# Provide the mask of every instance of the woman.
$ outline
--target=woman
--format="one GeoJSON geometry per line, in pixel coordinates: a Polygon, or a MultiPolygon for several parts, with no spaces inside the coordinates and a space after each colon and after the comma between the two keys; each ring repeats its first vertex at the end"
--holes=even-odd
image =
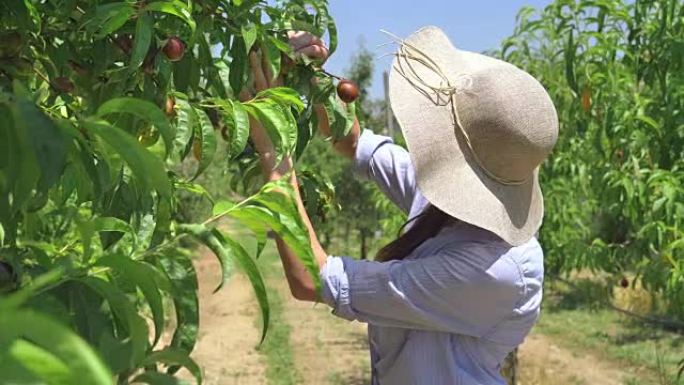
{"type": "MultiPolygon", "coordinates": [[[[280,240],[276,240],[292,295],[303,301],[322,301],[331,306],[335,316],[368,323],[373,384],[392,385],[505,384],[499,372],[504,357],[522,342],[538,317],[542,294],[543,254],[535,235],[543,218],[543,201],[537,178],[538,167],[555,145],[558,127],[556,113],[548,94],[532,76],[505,62],[454,48],[444,33],[436,27],[426,27],[399,41],[390,76],[390,103],[405,137],[409,152],[393,144],[390,138],[359,130],[358,121],[348,136],[333,142],[336,150],[353,160],[359,174],[375,181],[388,197],[410,216],[406,232],[379,251],[376,261],[361,261],[345,257],[328,256],[319,243],[298,193],[297,205],[310,234],[311,244],[320,267],[322,291],[317,293],[312,279],[295,254],[280,240]]],[[[276,166],[273,145],[258,122],[252,121],[251,137],[260,155],[265,178],[272,181],[288,174],[296,191],[297,181],[290,158],[276,166]]],[[[291,35],[291,43],[296,52],[324,61],[328,51],[319,39],[303,32],[291,35]]],[[[256,54],[250,56],[257,91],[275,85],[269,84],[256,54]]],[[[331,136],[323,107],[317,107],[322,135],[331,136]]]]}

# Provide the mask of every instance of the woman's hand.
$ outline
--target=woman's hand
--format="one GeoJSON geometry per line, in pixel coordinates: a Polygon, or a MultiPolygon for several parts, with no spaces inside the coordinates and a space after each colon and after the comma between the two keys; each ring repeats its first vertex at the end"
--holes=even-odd
{"type": "MultiPolygon", "coordinates": [[[[277,180],[292,169],[292,161],[290,157],[285,157],[281,163],[276,167],[275,162],[277,158],[273,144],[262,125],[250,116],[250,137],[261,159],[262,170],[267,181],[277,180]]],[[[249,61],[253,82],[250,88],[257,93],[269,88],[282,86],[282,76],[285,66],[279,75],[271,73],[270,67],[259,51],[257,50],[249,53],[249,61]]],[[[295,54],[307,57],[322,63],[327,59],[329,51],[322,40],[309,32],[292,32],[288,34],[290,44],[295,54]]],[[[243,102],[254,97],[253,92],[245,89],[238,95],[243,102]]]]}
{"type": "Polygon", "coordinates": [[[327,60],[329,54],[329,50],[323,41],[316,36],[308,32],[299,31],[288,32],[289,43],[296,55],[305,56],[312,60],[315,60],[322,64],[327,60]]]}

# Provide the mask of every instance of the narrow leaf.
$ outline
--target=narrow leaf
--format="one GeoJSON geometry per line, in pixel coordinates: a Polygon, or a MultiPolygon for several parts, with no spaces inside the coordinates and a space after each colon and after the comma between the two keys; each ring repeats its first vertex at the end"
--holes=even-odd
{"type": "Polygon", "coordinates": [[[195,140],[199,140],[201,149],[201,154],[198,168],[193,178],[197,178],[212,162],[215,155],[217,145],[213,126],[211,121],[205,112],[201,109],[195,108],[195,113],[198,119],[198,124],[196,127],[195,140]]]}
{"type": "Polygon", "coordinates": [[[270,309],[265,284],[256,264],[250,257],[247,252],[241,244],[230,237],[226,236],[217,229],[213,229],[212,233],[221,243],[232,258],[240,265],[242,269],[247,275],[253,288],[261,309],[263,323],[262,330],[261,343],[265,339],[270,320],[270,309]]]}
{"type": "Polygon", "coordinates": [[[133,45],[133,50],[131,54],[130,69],[137,69],[143,62],[152,42],[153,32],[153,18],[146,12],[141,12],[139,15],[137,20],[133,45]]]}

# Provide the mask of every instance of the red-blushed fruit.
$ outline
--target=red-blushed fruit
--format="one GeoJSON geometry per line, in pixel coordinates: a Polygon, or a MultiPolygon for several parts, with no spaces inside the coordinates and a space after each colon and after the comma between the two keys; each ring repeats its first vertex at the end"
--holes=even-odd
{"type": "Polygon", "coordinates": [[[343,79],[338,82],[337,89],[337,93],[341,100],[347,103],[352,103],[357,99],[359,95],[359,91],[358,87],[355,83],[347,79],[343,79]]]}
{"type": "Polygon", "coordinates": [[[168,96],[165,103],[165,112],[168,117],[174,117],[176,113],[175,108],[175,100],[172,96],[168,96]]]}
{"type": "Polygon", "coordinates": [[[181,60],[184,54],[185,49],[185,45],[182,40],[177,37],[170,37],[167,41],[162,50],[167,57],[171,61],[177,61],[181,60]]]}
{"type": "Polygon", "coordinates": [[[66,77],[56,77],[58,78],[53,79],[52,84],[54,88],[61,92],[68,93],[69,93],[73,92],[75,87],[72,81],[66,77]]]}
{"type": "Polygon", "coordinates": [[[623,288],[625,288],[629,287],[629,280],[625,277],[623,277],[620,282],[620,286],[623,288]]]}

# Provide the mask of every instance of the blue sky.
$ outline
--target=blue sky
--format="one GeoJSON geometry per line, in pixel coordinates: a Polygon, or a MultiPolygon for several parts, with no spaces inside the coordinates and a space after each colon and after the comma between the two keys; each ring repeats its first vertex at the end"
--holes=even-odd
{"type": "MultiPolygon", "coordinates": [[[[329,0],[330,12],[337,22],[339,44],[337,52],[331,57],[326,65],[328,71],[337,74],[343,74],[348,67],[353,53],[358,49],[359,43],[362,39],[367,48],[378,57],[391,51],[391,48],[377,46],[388,41],[387,37],[378,30],[384,29],[403,37],[425,25],[435,25],[445,30],[455,45],[460,48],[478,52],[497,47],[501,41],[512,33],[515,23],[515,16],[520,8],[527,5],[539,8],[549,4],[552,0],[418,0],[329,0]]],[[[371,93],[372,97],[382,97],[382,71],[389,69],[391,58],[376,59],[375,71],[371,93]]]]}

